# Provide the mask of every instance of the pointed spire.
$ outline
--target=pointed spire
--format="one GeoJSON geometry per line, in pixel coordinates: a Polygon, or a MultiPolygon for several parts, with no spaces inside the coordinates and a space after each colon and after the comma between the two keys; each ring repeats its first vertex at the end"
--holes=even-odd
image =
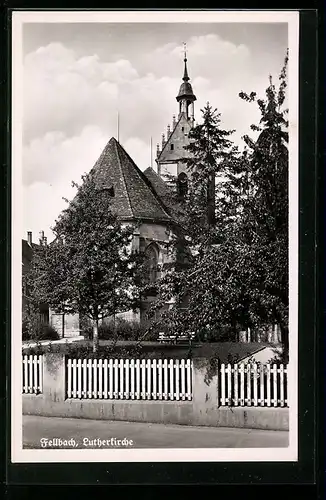
{"type": "MultiPolygon", "coordinates": [[[[181,101],[186,101],[184,100],[191,101],[191,102],[196,100],[196,97],[193,92],[192,87],[189,81],[190,79],[188,74],[187,65],[187,58],[186,45],[184,42],[184,70],[183,81],[181,84],[178,95],[176,98],[178,102],[181,101]]],[[[181,113],[181,108],[180,111],[181,113]]]]}
{"type": "Polygon", "coordinates": [[[184,72],[183,81],[187,82],[188,81],[190,80],[189,75],[188,77],[187,64],[187,57],[186,48],[186,44],[184,41],[184,64],[185,64],[184,68],[184,72]]]}

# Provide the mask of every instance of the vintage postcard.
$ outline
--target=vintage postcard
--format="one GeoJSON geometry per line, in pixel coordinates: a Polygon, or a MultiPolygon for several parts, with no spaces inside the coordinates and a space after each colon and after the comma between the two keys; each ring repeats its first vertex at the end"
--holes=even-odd
{"type": "Polygon", "coordinates": [[[297,461],[298,241],[298,86],[299,12],[217,11],[129,12],[109,11],[15,11],[12,16],[12,384],[12,463],[60,462],[150,462],[297,461]]]}

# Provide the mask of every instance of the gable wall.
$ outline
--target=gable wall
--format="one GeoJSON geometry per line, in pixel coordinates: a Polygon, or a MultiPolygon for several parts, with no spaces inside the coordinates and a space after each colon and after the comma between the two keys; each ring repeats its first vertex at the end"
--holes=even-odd
{"type": "Polygon", "coordinates": [[[191,123],[183,115],[168,139],[166,144],[161,154],[157,160],[158,166],[158,173],[164,177],[165,170],[171,175],[177,176],[182,172],[186,171],[186,165],[182,162],[179,161],[186,156],[185,146],[189,144],[188,134],[191,128],[191,123]],[[171,144],[173,144],[173,150],[171,150],[171,144]],[[184,131],[181,130],[183,126],[184,131]]]}

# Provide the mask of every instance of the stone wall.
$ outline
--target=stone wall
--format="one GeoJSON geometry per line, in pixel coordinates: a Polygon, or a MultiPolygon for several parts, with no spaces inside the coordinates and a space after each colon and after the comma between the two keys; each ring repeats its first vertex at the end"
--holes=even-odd
{"type": "Polygon", "coordinates": [[[289,408],[261,408],[247,407],[227,408],[218,406],[218,389],[217,376],[213,376],[209,384],[205,380],[207,360],[200,358],[194,359],[193,374],[193,401],[151,401],[87,399],[66,399],[66,363],[64,354],[49,354],[44,355],[43,388],[43,393],[39,395],[23,394],[23,414],[47,416],[113,420],[203,426],[250,428],[276,430],[289,430],[289,408]]]}

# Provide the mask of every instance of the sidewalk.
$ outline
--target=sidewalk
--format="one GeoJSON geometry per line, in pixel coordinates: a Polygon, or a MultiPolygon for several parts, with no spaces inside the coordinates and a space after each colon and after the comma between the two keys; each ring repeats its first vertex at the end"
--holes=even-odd
{"type": "Polygon", "coordinates": [[[74,439],[78,448],[105,448],[114,446],[120,447],[116,440],[128,439],[133,448],[219,448],[288,447],[288,432],[279,431],[228,428],[196,427],[187,426],[100,420],[92,420],[69,418],[44,417],[28,415],[23,415],[23,448],[41,448],[41,438],[51,440],[56,439],[54,446],[64,448],[72,447],[59,441],[74,439]]]}

